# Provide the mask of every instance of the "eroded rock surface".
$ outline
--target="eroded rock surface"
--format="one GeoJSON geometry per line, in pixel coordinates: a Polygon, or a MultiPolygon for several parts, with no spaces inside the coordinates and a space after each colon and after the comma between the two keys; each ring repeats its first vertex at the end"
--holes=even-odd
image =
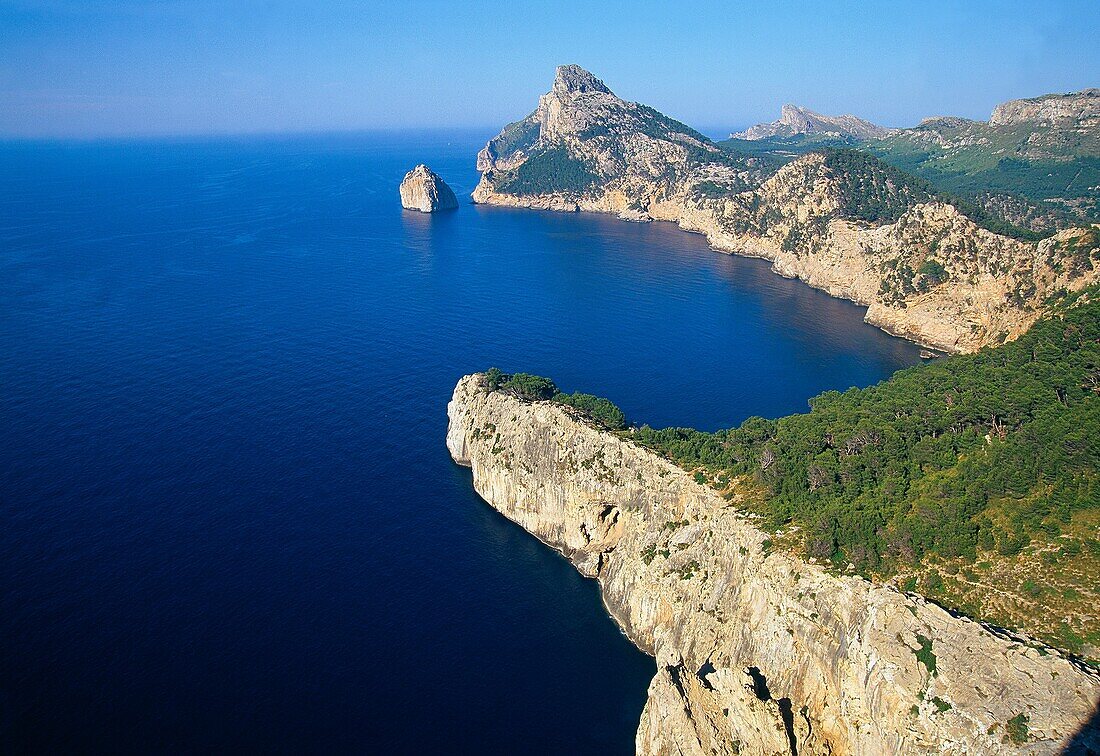
{"type": "Polygon", "coordinates": [[[998,105],[994,110],[988,123],[992,126],[1004,126],[1025,123],[1051,123],[1066,124],[1081,128],[1094,128],[1100,125],[1100,89],[1092,88],[1076,92],[1061,94],[1052,94],[1034,98],[1014,100],[998,105]]]}
{"type": "Polygon", "coordinates": [[[598,578],[608,611],[635,643],[656,657],[657,667],[635,741],[639,754],[926,754],[1055,753],[1074,738],[1077,750],[1100,747],[1095,729],[1080,732],[1100,701],[1100,680],[1094,673],[1033,640],[995,632],[916,597],[854,577],[839,576],[787,554],[770,550],[767,535],[736,507],[674,465],[610,433],[597,430],[553,403],[528,403],[488,389],[481,374],[461,379],[449,404],[448,449],[457,462],[472,467],[474,487],[489,504],[568,557],[584,575],[598,578]]]}
{"type": "Polygon", "coordinates": [[[455,194],[443,180],[424,164],[419,164],[405,175],[399,189],[402,204],[404,208],[428,213],[457,208],[458,204],[455,194]]]}

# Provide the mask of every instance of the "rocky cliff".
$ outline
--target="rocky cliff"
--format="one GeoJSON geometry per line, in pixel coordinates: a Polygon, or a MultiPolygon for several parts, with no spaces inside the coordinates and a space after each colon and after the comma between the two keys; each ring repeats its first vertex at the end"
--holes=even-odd
{"type": "Polygon", "coordinates": [[[1092,672],[1034,641],[985,628],[912,596],[850,576],[837,575],[772,548],[771,541],[735,504],[693,481],[683,470],[615,435],[592,428],[557,404],[525,402],[488,389],[481,375],[460,380],[449,405],[448,447],[455,461],[472,467],[474,488],[497,510],[567,556],[583,574],[598,579],[608,611],[637,645],[656,656],[658,666],[636,737],[640,754],[714,754],[1053,753],[1068,745],[1073,753],[1100,747],[1095,721],[1100,679],[1092,672]]]}
{"type": "Polygon", "coordinates": [[[805,155],[783,167],[770,157],[727,151],[690,128],[643,105],[622,101],[601,81],[577,66],[564,66],[532,115],[503,129],[477,156],[482,178],[473,195],[475,202],[555,210],[610,212],[629,220],[665,220],[704,234],[718,250],[770,259],[777,271],[868,307],[867,320],[891,332],[949,351],[967,352],[1017,336],[1038,318],[1042,300],[1062,289],[1078,290],[1100,278],[1100,246],[1084,247],[1070,240],[1084,238],[1079,230],[1038,242],[1025,242],[994,233],[898,171],[870,156],[857,158],[834,151],[805,155]]]}
{"type": "Polygon", "coordinates": [[[457,199],[454,193],[442,179],[425,165],[420,164],[406,174],[401,182],[399,191],[403,208],[429,213],[458,207],[457,199]]]}
{"type": "Polygon", "coordinates": [[[731,138],[754,141],[774,137],[785,137],[803,134],[829,135],[859,139],[873,139],[888,136],[893,130],[873,123],[852,115],[826,116],[792,104],[784,104],[781,109],[780,119],[774,122],[756,125],[742,132],[731,134],[731,138]]]}
{"type": "Polygon", "coordinates": [[[1025,123],[1039,123],[1064,124],[1078,128],[1094,128],[1100,125],[1100,89],[1090,88],[1079,92],[1047,95],[1041,97],[1008,101],[998,106],[994,110],[989,121],[990,126],[1004,126],[1025,123]]]}

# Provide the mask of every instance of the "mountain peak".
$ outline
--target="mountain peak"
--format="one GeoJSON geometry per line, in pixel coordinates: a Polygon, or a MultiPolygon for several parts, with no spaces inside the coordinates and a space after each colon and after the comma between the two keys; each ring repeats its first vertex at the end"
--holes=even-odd
{"type": "Polygon", "coordinates": [[[888,129],[852,115],[826,116],[796,105],[788,103],[782,106],[779,120],[766,124],[760,124],[731,136],[739,139],[756,140],[779,136],[784,137],[805,134],[834,134],[858,139],[877,138],[891,133],[888,129]]]}
{"type": "Polygon", "coordinates": [[[610,89],[599,79],[587,70],[575,64],[557,66],[553,90],[559,93],[569,93],[598,92],[612,94],[610,89]]]}

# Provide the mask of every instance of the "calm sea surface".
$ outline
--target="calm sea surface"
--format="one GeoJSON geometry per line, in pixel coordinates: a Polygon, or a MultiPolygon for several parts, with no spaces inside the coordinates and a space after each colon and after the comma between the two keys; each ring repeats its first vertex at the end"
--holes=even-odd
{"type": "Polygon", "coordinates": [[[465,198],[476,182],[472,158],[488,134],[428,133],[236,140],[0,145],[0,751],[229,751],[629,753],[654,662],[631,646],[603,612],[595,583],[481,502],[444,447],[446,401],[460,375],[491,366],[549,374],[564,388],[608,395],[636,422],[716,427],[804,410],[808,398],[821,390],[871,384],[918,360],[917,348],[862,323],[862,310],[770,273],[766,263],[713,253],[702,239],[665,224],[638,225],[586,214],[554,214],[471,206],[433,217],[401,211],[395,189],[406,169],[427,161],[465,198]]]}

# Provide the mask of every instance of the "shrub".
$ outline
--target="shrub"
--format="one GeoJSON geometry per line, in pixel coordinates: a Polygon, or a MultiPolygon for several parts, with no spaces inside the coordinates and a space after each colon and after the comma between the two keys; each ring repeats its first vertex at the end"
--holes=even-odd
{"type": "Polygon", "coordinates": [[[501,385],[502,389],[519,398],[531,401],[550,399],[557,393],[557,389],[553,381],[544,377],[526,373],[516,373],[507,378],[501,385]]]}
{"type": "Polygon", "coordinates": [[[929,285],[934,286],[947,280],[947,272],[943,265],[939,262],[933,259],[929,259],[920,265],[917,272],[927,281],[929,285]]]}
{"type": "Polygon", "coordinates": [[[1028,741],[1029,731],[1029,718],[1025,713],[1020,713],[1008,720],[1006,724],[1006,735],[1009,741],[1018,745],[1024,744],[1028,741]]]}
{"type": "Polygon", "coordinates": [[[626,427],[626,418],[621,409],[607,399],[584,393],[578,392],[567,394],[559,392],[553,396],[553,402],[573,407],[595,422],[611,430],[620,430],[626,427]]]}
{"type": "Polygon", "coordinates": [[[935,655],[932,650],[933,644],[933,640],[919,634],[915,637],[920,645],[920,649],[913,652],[919,662],[924,665],[932,677],[937,676],[937,660],[935,655]]]}
{"type": "Polygon", "coordinates": [[[501,370],[495,367],[492,367],[485,373],[487,385],[490,391],[495,391],[499,389],[507,377],[501,370]]]}
{"type": "Polygon", "coordinates": [[[1031,534],[1044,532],[1075,511],[1095,508],[1100,500],[1100,445],[1087,429],[1100,427],[1100,395],[1089,388],[1089,376],[1100,360],[1100,287],[1092,287],[1072,305],[1037,323],[1015,342],[901,371],[888,381],[868,388],[826,392],[810,401],[811,412],[772,420],[751,417],[739,427],[709,433],[687,428],[638,428],[631,438],[689,469],[703,467],[751,477],[763,488],[763,497],[749,504],[765,517],[765,526],[776,529],[795,522],[807,533],[806,545],[821,554],[833,547],[865,573],[887,576],[934,553],[947,558],[975,556],[979,545],[1011,558],[1030,544],[1031,534]],[[997,530],[985,513],[999,502],[1037,500],[1037,493],[1054,505],[1022,511],[1012,531],[997,530]]]}

